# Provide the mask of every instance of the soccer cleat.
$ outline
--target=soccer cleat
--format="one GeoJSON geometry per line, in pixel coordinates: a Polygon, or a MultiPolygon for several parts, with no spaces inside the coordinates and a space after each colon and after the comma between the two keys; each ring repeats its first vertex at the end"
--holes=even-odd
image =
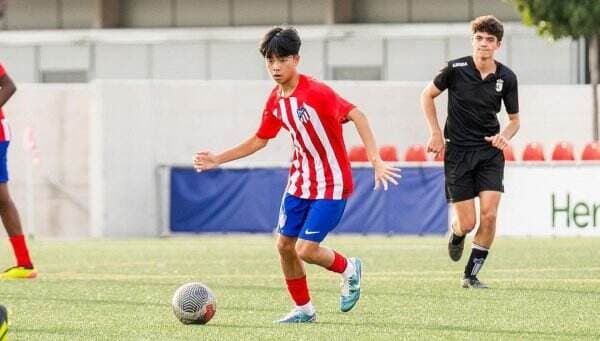
{"type": "Polygon", "coordinates": [[[8,326],[8,317],[6,308],[4,306],[0,305],[0,341],[5,341],[7,340],[8,326]]]}
{"type": "Polygon", "coordinates": [[[17,266],[9,268],[2,273],[0,273],[0,280],[23,279],[34,279],[37,275],[37,270],[33,267],[29,268],[21,266],[17,266]]]}
{"type": "Polygon", "coordinates": [[[278,320],[277,320],[273,322],[280,323],[309,323],[316,322],[316,313],[310,315],[298,309],[294,308],[293,310],[282,318],[278,320]]]}
{"type": "Polygon", "coordinates": [[[465,242],[466,237],[463,237],[463,238],[459,244],[455,245],[452,243],[454,234],[453,229],[451,229],[449,235],[448,247],[448,251],[450,259],[456,262],[459,261],[462,256],[464,248],[465,242]]]}
{"type": "Polygon", "coordinates": [[[482,289],[486,289],[489,287],[484,283],[482,282],[475,276],[471,277],[465,277],[462,282],[462,287],[465,288],[482,289]]]}
{"type": "Polygon", "coordinates": [[[362,268],[362,263],[359,257],[352,257],[347,260],[353,263],[355,271],[349,278],[343,280],[342,285],[342,291],[340,299],[340,310],[343,312],[347,312],[353,309],[360,297],[361,286],[362,268]]]}

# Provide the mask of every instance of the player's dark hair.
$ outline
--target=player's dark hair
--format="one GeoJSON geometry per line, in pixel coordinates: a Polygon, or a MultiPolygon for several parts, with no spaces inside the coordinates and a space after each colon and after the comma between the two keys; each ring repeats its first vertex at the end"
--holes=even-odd
{"type": "Polygon", "coordinates": [[[259,50],[263,57],[267,58],[270,57],[285,57],[298,54],[301,45],[301,41],[297,31],[291,27],[285,28],[279,27],[275,27],[265,34],[260,44],[259,50]]]}
{"type": "Polygon", "coordinates": [[[495,36],[498,41],[502,41],[504,30],[503,25],[497,18],[492,15],[487,15],[485,16],[481,16],[474,19],[471,23],[471,29],[473,34],[480,32],[484,32],[495,36]]]}

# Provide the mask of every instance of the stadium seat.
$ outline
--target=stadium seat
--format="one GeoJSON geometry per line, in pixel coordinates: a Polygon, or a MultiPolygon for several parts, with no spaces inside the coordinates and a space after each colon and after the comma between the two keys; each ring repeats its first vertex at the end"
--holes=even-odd
{"type": "Polygon", "coordinates": [[[427,161],[425,148],[421,145],[412,145],[408,147],[409,148],[405,151],[405,155],[404,157],[405,161],[414,162],[422,162],[427,161]]]}
{"type": "Polygon", "coordinates": [[[571,143],[564,141],[560,141],[562,142],[557,143],[554,148],[552,154],[552,160],[555,161],[574,161],[575,159],[573,150],[573,146],[571,143]]]}
{"type": "Polygon", "coordinates": [[[383,161],[399,161],[398,157],[397,148],[393,145],[382,145],[379,150],[379,152],[380,156],[383,161]]]}
{"type": "Polygon", "coordinates": [[[362,145],[357,145],[359,146],[354,146],[350,148],[349,155],[349,161],[354,162],[367,162],[368,158],[366,148],[362,145]]]}
{"type": "Polygon", "coordinates": [[[582,155],[581,159],[584,161],[600,161],[600,141],[597,141],[593,142],[587,143],[582,153],[582,155]]]}
{"type": "Polygon", "coordinates": [[[528,143],[525,148],[523,152],[522,159],[524,161],[544,161],[545,159],[544,154],[543,147],[540,143],[536,143],[535,142],[531,143],[528,143]]]}
{"type": "Polygon", "coordinates": [[[511,161],[509,162],[516,161],[516,160],[512,146],[513,145],[507,144],[505,148],[503,150],[505,161],[511,161]]]}

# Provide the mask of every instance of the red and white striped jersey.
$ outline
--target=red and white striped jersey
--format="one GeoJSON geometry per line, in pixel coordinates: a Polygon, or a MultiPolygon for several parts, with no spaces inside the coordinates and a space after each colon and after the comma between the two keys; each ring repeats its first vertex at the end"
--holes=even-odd
{"type": "MultiPolygon", "coordinates": [[[[9,141],[11,136],[10,132],[10,128],[7,121],[4,116],[4,114],[2,108],[0,108],[0,142],[9,141]]],[[[6,71],[3,65],[1,63],[0,66],[0,78],[1,78],[7,75],[6,71]]]]}
{"type": "Polygon", "coordinates": [[[342,124],[346,122],[348,114],[355,106],[341,97],[326,85],[305,75],[300,75],[299,81],[296,88],[290,96],[282,98],[278,85],[273,89],[266,103],[262,116],[262,122],[256,134],[258,138],[269,139],[274,138],[282,127],[290,132],[293,144],[293,155],[287,189],[287,193],[303,199],[345,199],[351,194],[353,187],[350,163],[348,159],[344,141],[342,124]]]}

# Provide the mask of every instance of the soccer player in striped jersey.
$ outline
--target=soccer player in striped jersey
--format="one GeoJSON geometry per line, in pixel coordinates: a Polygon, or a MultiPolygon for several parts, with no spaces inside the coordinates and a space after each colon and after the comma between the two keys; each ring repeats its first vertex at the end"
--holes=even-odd
{"type": "Polygon", "coordinates": [[[16,91],[16,87],[14,83],[7,73],[4,67],[0,63],[0,217],[9,237],[10,242],[12,246],[16,260],[16,266],[9,268],[0,274],[0,279],[23,279],[34,278],[37,276],[37,272],[32,264],[21,225],[18,212],[10,196],[7,183],[9,179],[7,165],[7,152],[10,142],[10,130],[7,122],[1,109],[16,91]]]}
{"type": "Polygon", "coordinates": [[[375,189],[382,187],[387,190],[389,183],[397,184],[399,170],[384,163],[379,156],[375,140],[366,116],[354,106],[326,85],[306,75],[300,74],[297,69],[300,59],[299,52],[301,41],[295,28],[276,28],[270,30],[260,43],[260,52],[264,58],[268,71],[277,84],[270,93],[263,111],[261,124],[256,134],[238,146],[219,154],[204,151],[196,154],[193,164],[198,172],[217,167],[221,164],[247,156],[265,147],[270,139],[274,138],[282,128],[289,132],[293,141],[292,158],[288,183],[279,218],[277,247],[288,290],[295,304],[294,310],[276,322],[287,323],[303,323],[316,321],[315,307],[311,303],[304,266],[304,262],[321,266],[342,276],[342,289],[340,301],[340,310],[347,313],[354,307],[360,296],[362,263],[358,257],[347,258],[337,251],[321,246],[327,234],[336,227],[342,216],[347,200],[353,189],[351,169],[343,138],[342,124],[352,121],[365,146],[374,170],[375,189]]]}

